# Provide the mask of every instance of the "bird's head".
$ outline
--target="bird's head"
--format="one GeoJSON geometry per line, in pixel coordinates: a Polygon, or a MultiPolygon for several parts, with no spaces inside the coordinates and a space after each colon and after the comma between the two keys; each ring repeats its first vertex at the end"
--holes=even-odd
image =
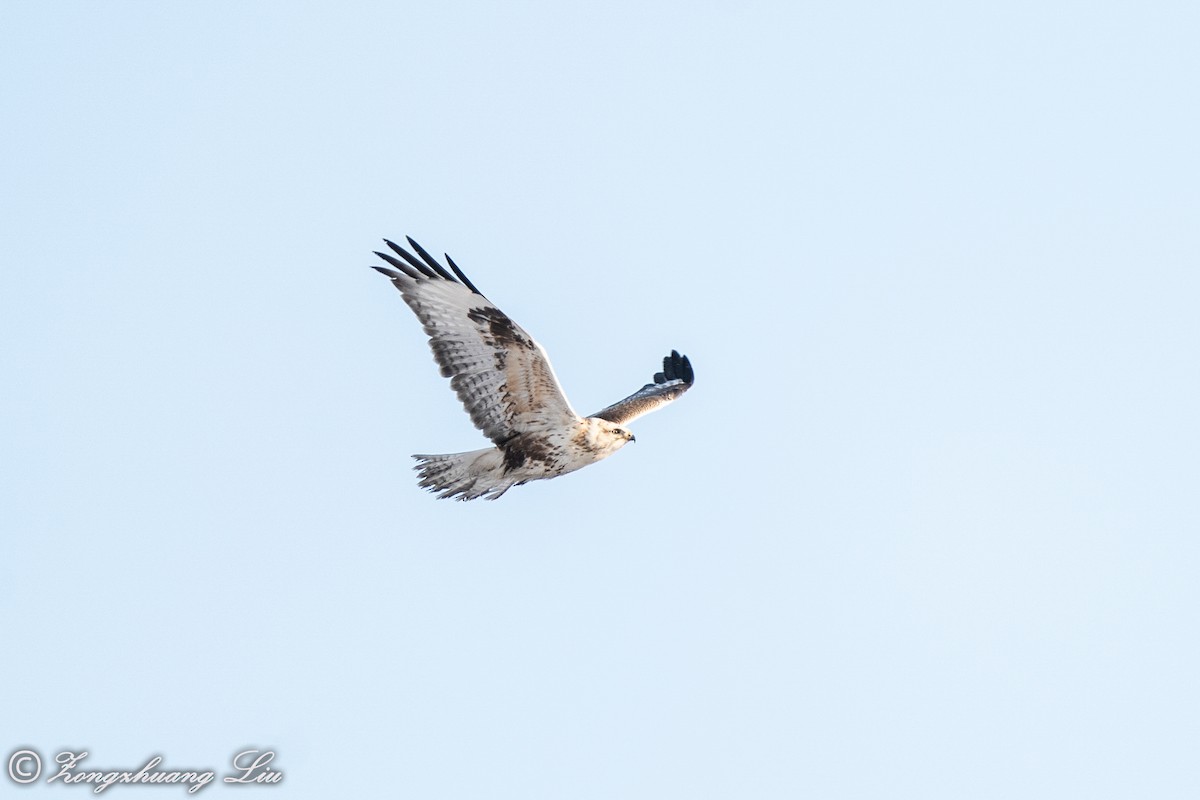
{"type": "Polygon", "coordinates": [[[585,434],[589,447],[602,452],[606,455],[615,452],[628,443],[636,441],[634,436],[627,429],[603,419],[592,417],[585,419],[586,426],[585,434]]]}

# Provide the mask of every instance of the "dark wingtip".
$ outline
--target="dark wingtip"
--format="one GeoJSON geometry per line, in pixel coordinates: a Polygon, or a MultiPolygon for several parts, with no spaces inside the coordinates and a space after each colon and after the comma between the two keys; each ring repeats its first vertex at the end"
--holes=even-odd
{"type": "Polygon", "coordinates": [[[406,240],[426,263],[431,268],[435,271],[437,275],[446,280],[454,282],[455,278],[448,272],[420,245],[410,236],[406,236],[406,240]]]}
{"type": "Polygon", "coordinates": [[[434,278],[438,277],[436,273],[414,256],[402,247],[385,238],[384,241],[388,248],[398,255],[414,269],[422,275],[428,278],[434,278]]]}
{"type": "Polygon", "coordinates": [[[414,279],[420,279],[420,274],[407,265],[388,254],[380,251],[374,251],[374,254],[408,277],[414,279]]]}
{"type": "Polygon", "coordinates": [[[473,292],[481,296],[482,294],[467,277],[455,263],[448,253],[444,253],[445,257],[451,268],[463,284],[473,292]]]}
{"type": "Polygon", "coordinates": [[[383,239],[387,247],[407,263],[402,263],[392,256],[376,250],[376,255],[412,279],[419,280],[423,277],[433,279],[442,279],[452,282],[460,282],[474,293],[483,296],[479,290],[467,277],[448,254],[444,255],[453,273],[449,272],[418,243],[410,236],[406,236],[407,241],[420,257],[415,256],[403,247],[386,238],[383,239]]]}
{"type": "MultiPolygon", "coordinates": [[[[679,379],[690,386],[694,381],[694,372],[687,356],[682,356],[678,351],[673,349],[670,355],[663,358],[663,376],[668,380],[679,379]]],[[[656,382],[658,377],[656,374],[656,382]]]]}
{"type": "Polygon", "coordinates": [[[371,265],[371,268],[377,271],[390,279],[395,287],[403,292],[402,280],[404,276],[397,272],[388,268],[377,265],[371,265]]]}

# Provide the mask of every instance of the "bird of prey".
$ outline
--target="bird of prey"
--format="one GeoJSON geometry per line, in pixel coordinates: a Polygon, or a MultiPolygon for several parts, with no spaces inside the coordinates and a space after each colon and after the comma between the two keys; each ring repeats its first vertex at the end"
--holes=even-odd
{"type": "Polygon", "coordinates": [[[604,459],[635,438],[625,427],[631,421],[677,399],[693,385],[694,373],[688,358],[673,350],[651,382],[628,397],[585,418],[574,412],[557,380],[545,351],[530,335],[488,300],[446,254],[451,273],[410,237],[406,240],[417,255],[385,238],[390,253],[375,251],[388,266],[372,266],[391,280],[422,324],[442,376],[446,377],[474,423],[494,446],[465,453],[415,456],[420,486],[442,497],[469,500],[478,498],[497,499],[513,486],[563,475],[604,459]]]}

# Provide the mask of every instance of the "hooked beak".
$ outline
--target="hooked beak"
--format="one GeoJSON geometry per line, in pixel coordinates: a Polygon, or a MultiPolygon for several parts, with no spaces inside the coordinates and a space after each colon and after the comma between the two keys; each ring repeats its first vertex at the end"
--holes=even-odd
{"type": "Polygon", "coordinates": [[[629,441],[632,443],[636,443],[636,438],[633,434],[629,434],[629,441]]]}

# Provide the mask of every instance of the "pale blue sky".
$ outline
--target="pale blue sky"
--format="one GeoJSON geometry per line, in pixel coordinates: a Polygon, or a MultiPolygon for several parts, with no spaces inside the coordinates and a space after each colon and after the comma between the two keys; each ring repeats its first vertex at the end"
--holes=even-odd
{"type": "MultiPolygon", "coordinates": [[[[0,203],[1,605],[7,644],[0,677],[0,747],[88,748],[92,767],[134,768],[158,752],[168,765],[218,767],[249,743],[277,748],[286,779],[271,797],[523,798],[1195,798],[1200,789],[1199,423],[1200,14],[1193,3],[295,4],[6,3],[0,15],[0,105],[4,110],[0,203]],[[414,317],[370,265],[381,238],[408,235],[453,257],[477,285],[544,344],[575,407],[594,411],[640,386],[672,346],[692,356],[698,384],[682,401],[633,425],[639,443],[585,472],[513,490],[497,503],[440,502],[416,488],[409,453],[469,450],[484,444],[437,372],[414,317]]],[[[181,798],[183,789],[114,787],[109,794],[181,798]]]]}

